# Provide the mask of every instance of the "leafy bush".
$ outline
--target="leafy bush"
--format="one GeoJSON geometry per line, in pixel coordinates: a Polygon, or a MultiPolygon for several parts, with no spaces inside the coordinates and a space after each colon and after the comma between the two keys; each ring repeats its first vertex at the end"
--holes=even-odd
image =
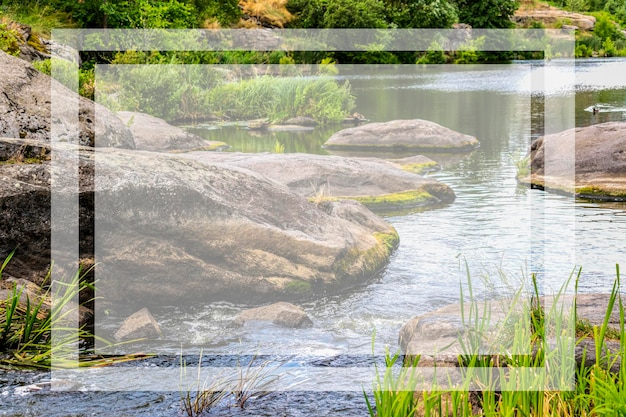
{"type": "Polygon", "coordinates": [[[596,19],[596,23],[594,27],[594,36],[596,36],[602,40],[604,40],[608,38],[612,40],[616,40],[623,37],[615,23],[612,20],[608,14],[604,12],[594,13],[596,19]]]}
{"type": "Polygon", "coordinates": [[[381,0],[291,0],[288,5],[290,11],[298,17],[293,24],[298,27],[313,28],[384,28],[388,27],[388,22],[386,18],[387,10],[386,4],[381,0]]]}
{"type": "Polygon", "coordinates": [[[393,19],[393,23],[401,28],[447,28],[452,26],[458,19],[456,8],[446,0],[411,0],[397,4],[395,8],[393,19]]]}
{"type": "Polygon", "coordinates": [[[14,30],[9,30],[6,25],[0,23],[0,50],[1,50],[11,55],[17,56],[20,52],[19,47],[19,34],[14,30]]]}
{"type": "Polygon", "coordinates": [[[459,16],[459,21],[470,25],[476,28],[511,28],[513,24],[510,18],[519,7],[519,0],[455,0],[459,16]]]}
{"type": "Polygon", "coordinates": [[[593,52],[593,50],[583,44],[579,44],[576,46],[575,53],[575,57],[578,58],[587,57],[591,57],[593,52]]]}
{"type": "Polygon", "coordinates": [[[141,28],[185,28],[194,27],[197,22],[196,18],[197,12],[194,6],[179,0],[130,0],[112,1],[90,0],[77,1],[63,0],[56,0],[55,4],[59,9],[70,13],[82,27],[141,28]]]}
{"type": "Polygon", "coordinates": [[[34,68],[43,73],[49,76],[51,75],[51,62],[50,58],[45,60],[39,61],[34,61],[32,64],[34,68]]]}

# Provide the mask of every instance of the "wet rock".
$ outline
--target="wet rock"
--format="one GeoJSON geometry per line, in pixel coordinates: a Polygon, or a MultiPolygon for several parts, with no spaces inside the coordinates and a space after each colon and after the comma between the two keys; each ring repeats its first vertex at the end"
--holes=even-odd
{"type": "Polygon", "coordinates": [[[159,338],[162,334],[159,325],[147,308],[142,308],[142,309],[134,313],[126,319],[124,321],[118,330],[114,333],[114,338],[119,341],[148,338],[159,338]]]}
{"type": "Polygon", "coordinates": [[[37,35],[33,33],[31,27],[17,22],[11,22],[6,23],[6,29],[17,35],[17,39],[19,54],[20,59],[30,62],[45,59],[50,57],[49,53],[42,39],[37,35]]]}
{"type": "Polygon", "coordinates": [[[430,121],[416,119],[414,120],[398,120],[382,123],[370,123],[359,126],[341,130],[331,136],[323,147],[330,149],[348,149],[378,151],[385,151],[389,150],[402,151],[460,152],[470,151],[479,146],[478,140],[474,137],[457,132],[430,121]]]}
{"type": "Polygon", "coordinates": [[[296,117],[285,120],[283,124],[288,125],[295,125],[309,127],[313,127],[317,125],[318,124],[316,120],[310,117],[303,116],[299,116],[297,117],[296,117]]]}
{"type": "Polygon", "coordinates": [[[417,155],[408,157],[396,159],[388,159],[388,161],[400,166],[403,170],[421,175],[422,174],[434,171],[437,171],[441,169],[441,167],[437,162],[430,158],[426,156],[422,155],[417,155]]]}
{"type": "Polygon", "coordinates": [[[78,95],[46,75],[38,71],[27,62],[0,51],[0,91],[4,94],[0,95],[0,137],[49,141],[51,137],[51,125],[53,121],[51,117],[51,91],[55,94],[55,129],[58,135],[54,140],[62,142],[77,142],[82,145],[94,146],[96,136],[98,140],[98,146],[134,148],[132,134],[116,116],[104,107],[78,95]],[[74,138],[73,133],[76,129],[76,122],[79,128],[78,138],[74,138]]]}
{"type": "Polygon", "coordinates": [[[269,120],[265,118],[261,118],[263,119],[257,119],[249,120],[246,124],[248,129],[253,130],[262,130],[266,129],[269,125],[269,120]]]}
{"type": "Polygon", "coordinates": [[[265,129],[270,132],[293,131],[310,131],[314,129],[313,127],[300,125],[290,124],[282,124],[278,125],[268,125],[265,129]]]}
{"type": "Polygon", "coordinates": [[[242,312],[237,315],[234,320],[234,324],[241,326],[248,322],[260,321],[267,322],[271,322],[279,326],[290,328],[296,328],[309,327],[313,325],[311,320],[302,308],[293,304],[286,302],[279,302],[266,306],[249,309],[242,312]]]}
{"type": "Polygon", "coordinates": [[[385,213],[403,212],[436,206],[454,201],[456,195],[449,187],[433,179],[423,177],[404,170],[394,163],[372,158],[346,158],[338,156],[328,156],[304,154],[281,154],[205,153],[191,152],[183,156],[208,163],[218,162],[249,169],[286,186],[292,191],[317,203],[329,200],[352,199],[358,201],[376,212],[385,213]]]}
{"type": "Polygon", "coordinates": [[[121,111],[116,114],[128,127],[132,133],[137,150],[142,150],[160,152],[181,151],[200,150],[205,151],[223,149],[228,148],[228,145],[222,142],[214,141],[208,141],[196,135],[189,133],[178,127],[171,125],[163,120],[144,113],[135,112],[121,111]]]}
{"type": "Polygon", "coordinates": [[[524,173],[518,180],[533,187],[561,193],[574,194],[578,197],[597,200],[626,201],[626,144],[623,139],[626,135],[626,122],[610,122],[579,128],[571,129],[542,137],[533,142],[529,156],[530,160],[530,173],[524,173]],[[573,148],[575,151],[575,162],[571,157],[573,148]],[[550,148],[550,153],[546,154],[545,149],[550,148]],[[546,165],[550,171],[546,174],[546,165]]]}

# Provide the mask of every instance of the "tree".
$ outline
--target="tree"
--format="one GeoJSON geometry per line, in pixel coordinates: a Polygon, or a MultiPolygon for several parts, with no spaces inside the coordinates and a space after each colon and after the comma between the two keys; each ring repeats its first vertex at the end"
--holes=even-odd
{"type": "Polygon", "coordinates": [[[385,18],[386,12],[386,7],[382,0],[293,0],[288,3],[288,9],[298,17],[294,23],[297,27],[315,28],[384,28],[388,27],[388,23],[385,18]]]}
{"type": "Polygon", "coordinates": [[[454,6],[446,0],[408,0],[401,2],[396,2],[391,5],[394,9],[393,16],[393,21],[399,28],[447,28],[452,26],[458,19],[457,12],[454,6]]]}
{"type": "Polygon", "coordinates": [[[57,0],[56,6],[63,10],[70,12],[83,27],[142,28],[186,28],[195,26],[197,13],[193,4],[188,4],[183,1],[175,0],[86,0],[80,2],[65,0],[57,0]]]}
{"type": "Polygon", "coordinates": [[[458,12],[459,21],[470,25],[476,28],[509,28],[514,26],[510,18],[519,7],[519,0],[455,0],[458,12]]]}

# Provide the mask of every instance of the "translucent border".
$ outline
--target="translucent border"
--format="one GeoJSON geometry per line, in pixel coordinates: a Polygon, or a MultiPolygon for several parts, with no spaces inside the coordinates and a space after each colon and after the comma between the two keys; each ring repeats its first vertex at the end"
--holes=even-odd
{"type": "MultiPolygon", "coordinates": [[[[571,98],[571,106],[562,109],[546,97],[544,108],[544,133],[548,135],[564,124],[574,127],[574,47],[574,32],[567,30],[520,29],[511,30],[453,29],[411,29],[381,30],[377,29],[245,30],[88,30],[61,29],[52,31],[52,41],[71,47],[70,58],[77,62],[78,51],[151,51],[227,51],[231,50],[298,51],[426,51],[435,39],[445,51],[461,50],[468,40],[484,37],[484,43],[477,45],[476,51],[544,51],[544,57],[559,56],[566,60],[544,60],[544,69],[559,64],[559,80],[551,79],[546,71],[539,80],[545,93],[566,80],[573,90],[559,93],[571,98]]],[[[51,90],[52,118],[72,126],[69,135],[52,123],[51,202],[51,257],[59,268],[53,267],[52,278],[55,285],[68,285],[63,271],[78,266],[79,162],[80,148],[64,142],[79,143],[79,99],[67,101],[67,96],[60,93],[59,86],[53,81],[51,90]],[[68,183],[74,192],[66,193],[68,183]],[[65,153],[62,163],[58,156],[65,153]]],[[[70,350],[59,350],[58,340],[67,340],[68,332],[78,337],[78,319],[77,313],[61,326],[53,326],[52,347],[52,390],[71,390],[61,380],[84,378],[87,386],[99,391],[180,391],[183,368],[128,367],[109,369],[85,369],[80,367],[77,342],[70,350]],[[158,385],[141,383],[150,380],[158,381],[158,385]],[[116,378],[101,378],[114,372],[116,378]]],[[[574,344],[574,330],[571,326],[561,335],[557,335],[555,362],[548,361],[544,368],[517,368],[513,371],[521,385],[513,387],[499,386],[504,390],[573,390],[575,377],[574,344]]],[[[296,386],[276,384],[270,390],[327,391],[361,391],[375,380],[376,368],[372,366],[365,368],[329,367],[323,370],[306,368],[307,380],[296,386]]],[[[561,218],[566,253],[574,260],[575,215],[573,199],[566,217],[561,218]]],[[[78,67],[56,59],[52,59],[52,75],[63,73],[63,78],[74,80],[72,90],[78,94],[78,67]]],[[[420,371],[429,379],[424,381],[424,390],[437,385],[437,376],[442,374],[442,368],[419,367],[420,371]]],[[[561,159],[565,158],[569,167],[568,176],[573,187],[574,181],[574,140],[565,153],[559,149],[561,159]]],[[[545,275],[560,272],[550,270],[549,260],[558,254],[554,248],[544,245],[545,275]]],[[[246,368],[221,368],[201,367],[202,372],[212,375],[229,369],[238,372],[246,368]]],[[[563,298],[554,312],[570,309],[573,298],[563,298]]],[[[53,58],[68,58],[67,48],[53,48],[53,58]]],[[[495,367],[482,369],[486,377],[503,371],[495,367]]],[[[546,157],[545,174],[549,177],[553,169],[546,157]]],[[[558,152],[546,146],[546,154],[558,152]]],[[[564,248],[559,248],[558,255],[563,256],[564,248]]],[[[559,317],[546,317],[549,322],[559,317]]],[[[460,372],[452,368],[444,372],[460,372]]]]}

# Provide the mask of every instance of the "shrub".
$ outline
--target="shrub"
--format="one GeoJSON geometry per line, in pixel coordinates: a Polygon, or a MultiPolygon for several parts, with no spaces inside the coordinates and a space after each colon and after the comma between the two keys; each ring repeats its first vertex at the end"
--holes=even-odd
{"type": "Polygon", "coordinates": [[[11,55],[16,56],[20,54],[19,45],[19,34],[14,30],[9,30],[6,25],[0,23],[0,50],[1,50],[11,55]]]}

